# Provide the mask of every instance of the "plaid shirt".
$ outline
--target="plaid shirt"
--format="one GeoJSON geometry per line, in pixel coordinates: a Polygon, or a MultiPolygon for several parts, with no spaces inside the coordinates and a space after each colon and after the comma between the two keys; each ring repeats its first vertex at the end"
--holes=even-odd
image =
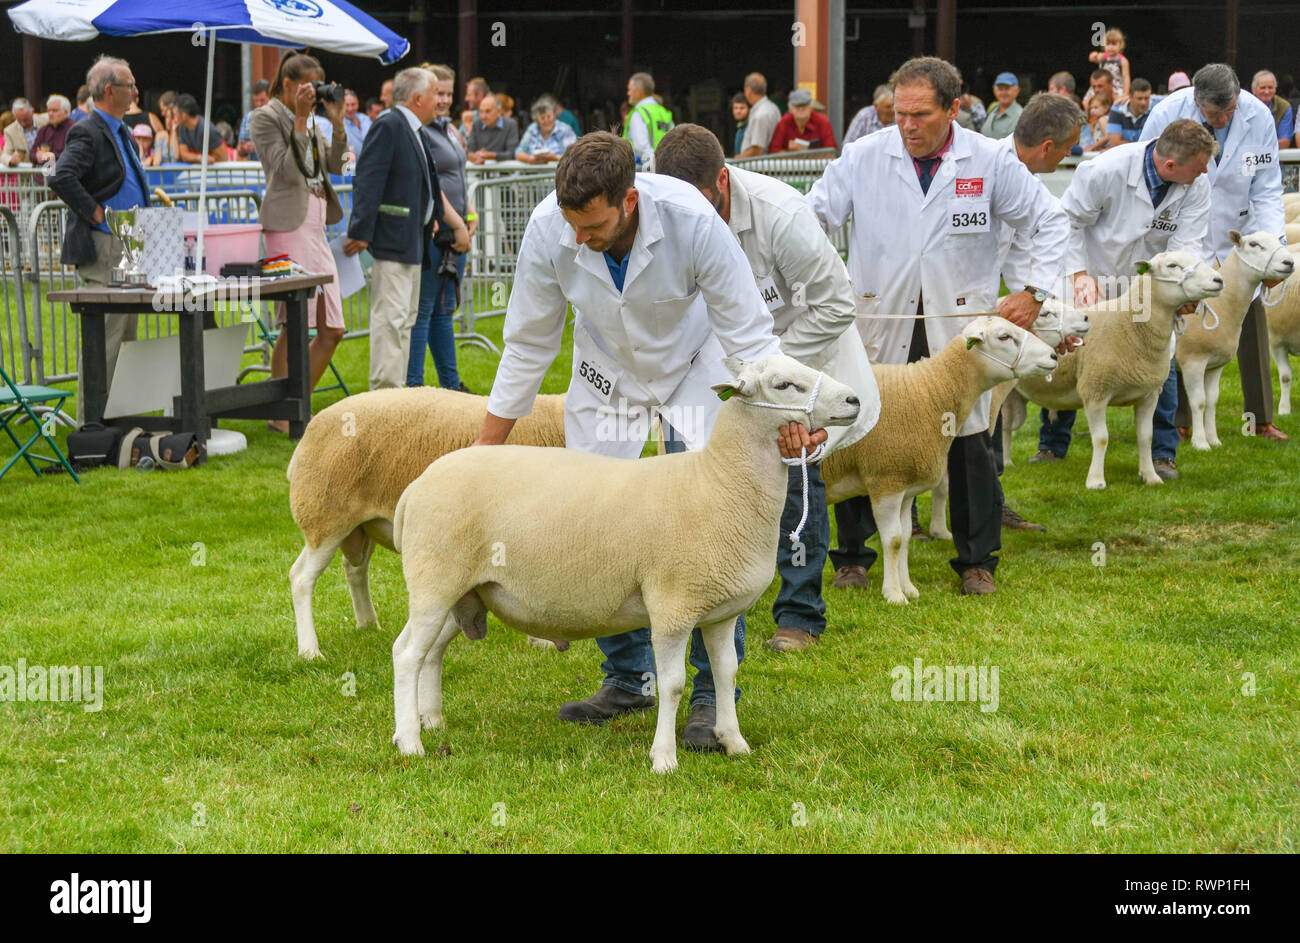
{"type": "Polygon", "coordinates": [[[877,109],[873,104],[861,109],[854,117],[844,139],[845,144],[853,141],[882,129],[885,125],[880,121],[877,109]]]}
{"type": "Polygon", "coordinates": [[[558,155],[563,153],[568,146],[576,142],[578,135],[564,122],[557,120],[549,137],[544,137],[536,121],[532,122],[525,131],[516,150],[530,155],[545,151],[558,155]]]}

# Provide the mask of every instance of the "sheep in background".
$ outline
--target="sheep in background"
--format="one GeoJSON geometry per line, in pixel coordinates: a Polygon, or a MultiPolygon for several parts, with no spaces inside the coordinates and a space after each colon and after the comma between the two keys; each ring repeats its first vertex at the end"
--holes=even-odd
{"type": "MultiPolygon", "coordinates": [[[[882,592],[888,603],[903,604],[919,595],[908,574],[907,552],[911,531],[910,511],[915,495],[944,483],[948,451],[952,441],[981,395],[1003,380],[1045,375],[1057,368],[1057,356],[1048,344],[1003,318],[984,315],[971,321],[960,334],[932,356],[907,365],[874,364],[873,368],[881,394],[881,415],[875,427],[861,440],[827,455],[820,463],[828,504],[860,495],[869,495],[882,546],[884,561],[882,592]]],[[[930,520],[942,522],[942,512],[930,520]]]]}
{"type": "MultiPolygon", "coordinates": [[[[1279,415],[1291,415],[1291,396],[1292,370],[1288,355],[1300,355],[1300,277],[1287,280],[1281,288],[1265,293],[1263,300],[1269,328],[1270,350],[1279,373],[1279,415]]],[[[1300,262],[1300,245],[1288,247],[1294,261],[1300,262]]],[[[1300,206],[1300,200],[1295,205],[1300,206]]]]}
{"type": "Polygon", "coordinates": [[[1286,279],[1294,272],[1295,262],[1276,236],[1266,231],[1258,231],[1245,236],[1232,229],[1229,234],[1234,247],[1217,268],[1225,286],[1212,305],[1207,301],[1200,302],[1207,314],[1200,318],[1188,318],[1185,330],[1176,340],[1176,360],[1186,388],[1192,423],[1191,445],[1197,450],[1206,451],[1221,444],[1217,434],[1215,419],[1221,371],[1236,355],[1243,322],[1257,290],[1264,280],[1286,279]]]}
{"type": "MultiPolygon", "coordinates": [[[[437,457],[472,445],[482,426],[489,398],[450,390],[424,387],[378,390],[347,397],[313,416],[287,467],[291,514],[304,535],[305,546],[290,570],[299,654],[306,659],[321,657],[311,608],[315,583],[340,548],[358,628],[379,627],[368,586],[368,564],[376,543],[392,549],[392,518],[401,494],[437,457]]],[[[539,395],[532,413],[520,419],[511,434],[511,443],[559,448],[564,446],[564,395],[539,395]]]]}
{"type": "MultiPolygon", "coordinates": [[[[811,429],[852,424],[860,410],[853,389],[786,356],[774,355],[757,362],[723,361],[736,379],[715,389],[734,394],[720,408],[710,439],[702,450],[629,461],[579,452],[505,445],[461,450],[438,459],[403,492],[394,516],[393,543],[400,552],[410,601],[410,619],[393,646],[395,743],[403,754],[423,754],[420,728],[443,726],[441,679],[445,649],[461,630],[473,640],[486,634],[488,610],[518,630],[551,638],[597,637],[651,625],[660,705],[651,758],[655,773],[676,769],[676,716],[685,681],[685,652],[693,628],[699,624],[720,692],[733,690],[737,665],[733,639],[736,618],[770,586],[788,475],[776,442],[779,425],[797,420],[811,429]]],[[[728,754],[750,752],[738,726],[733,698],[718,698],[716,734],[728,754]]]]}
{"type": "Polygon", "coordinates": [[[1154,412],[1161,388],[1169,375],[1170,343],[1179,306],[1219,294],[1224,281],[1212,268],[1187,252],[1167,251],[1135,264],[1139,275],[1131,280],[1127,292],[1086,309],[1092,322],[1088,343],[1064,356],[1050,383],[1040,378],[1023,379],[1016,387],[1031,401],[1052,409],[1085,409],[1094,448],[1086,483],[1089,489],[1105,488],[1104,461],[1108,442],[1106,407],[1134,405],[1140,476],[1146,484],[1163,484],[1152,463],[1151,444],[1154,412]]]}

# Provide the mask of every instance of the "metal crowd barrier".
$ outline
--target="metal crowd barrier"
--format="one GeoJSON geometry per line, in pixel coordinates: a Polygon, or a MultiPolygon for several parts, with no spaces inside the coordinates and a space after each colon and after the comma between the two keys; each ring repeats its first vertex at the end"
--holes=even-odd
{"type": "Polygon", "coordinates": [[[7,207],[0,207],[0,298],[4,306],[3,334],[0,338],[0,361],[9,377],[17,383],[32,384],[31,351],[28,337],[27,308],[23,285],[22,231],[12,210],[7,207]]]}

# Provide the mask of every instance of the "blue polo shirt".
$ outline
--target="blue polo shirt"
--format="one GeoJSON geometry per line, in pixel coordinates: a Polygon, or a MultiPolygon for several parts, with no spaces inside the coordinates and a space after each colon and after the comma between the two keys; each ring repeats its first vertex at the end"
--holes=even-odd
{"type": "Polygon", "coordinates": [[[1127,102],[1112,109],[1109,115],[1107,129],[1108,134],[1120,134],[1123,144],[1139,140],[1144,125],[1151,112],[1150,107],[1139,116],[1134,117],[1127,102]]]}
{"type": "MultiPolygon", "coordinates": [[[[122,184],[118,191],[106,200],[104,205],[112,209],[124,210],[147,205],[144,173],[133,145],[128,149],[120,131],[123,126],[121,121],[97,108],[95,110],[108,126],[127,170],[122,184]]],[[[95,226],[102,232],[111,232],[105,221],[95,226]]]]}
{"type": "Polygon", "coordinates": [[[613,281],[620,293],[623,291],[630,255],[630,250],[620,262],[614,260],[608,252],[604,252],[603,255],[613,281]]]}

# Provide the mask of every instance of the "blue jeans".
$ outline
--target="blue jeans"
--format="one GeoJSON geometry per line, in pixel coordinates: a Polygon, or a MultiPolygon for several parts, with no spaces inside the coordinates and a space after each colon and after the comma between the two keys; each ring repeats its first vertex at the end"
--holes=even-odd
{"type": "Polygon", "coordinates": [[[773,606],[773,618],[778,627],[798,628],[818,637],[826,628],[826,605],[822,596],[822,577],[829,547],[830,527],[824,484],[817,465],[809,465],[808,470],[808,519],[800,536],[803,546],[802,561],[795,563],[789,535],[798,524],[803,511],[801,468],[794,466],[789,467],[787,495],[781,520],[776,563],[782,582],[773,606]]]}
{"type": "Polygon", "coordinates": [[[1153,418],[1152,458],[1174,460],[1180,440],[1176,422],[1178,403],[1177,374],[1174,361],[1171,361],[1169,374],[1162,388],[1153,418]]]}
{"type": "Polygon", "coordinates": [[[1049,451],[1060,457],[1064,457],[1067,453],[1072,437],[1072,427],[1077,415],[1077,410],[1062,410],[1057,412],[1057,419],[1054,421],[1049,418],[1049,411],[1045,408],[1040,410],[1039,450],[1049,451]]]}
{"type": "MultiPolygon", "coordinates": [[[[647,627],[596,639],[596,643],[606,658],[601,667],[605,675],[603,684],[615,686],[632,694],[642,694],[655,669],[651,630],[647,627]]],[[[699,627],[692,629],[689,651],[689,662],[696,670],[689,702],[692,708],[699,704],[716,705],[716,696],[712,671],[699,627]]],[[[665,450],[670,454],[686,451],[685,445],[670,426],[664,423],[665,450]]],[[[738,664],[744,661],[745,625],[743,612],[736,620],[735,641],[738,664]]],[[[741,691],[738,685],[733,695],[738,701],[741,691]]]]}
{"type": "MultiPolygon", "coordinates": [[[[456,283],[436,275],[444,251],[430,242],[431,267],[422,271],[417,318],[412,330],[406,386],[424,386],[425,346],[432,352],[440,387],[447,389],[458,389],[461,385],[457,367],[453,319],[453,314],[456,308],[456,283]]],[[[456,259],[457,269],[463,279],[467,255],[459,254],[456,259]]]]}

